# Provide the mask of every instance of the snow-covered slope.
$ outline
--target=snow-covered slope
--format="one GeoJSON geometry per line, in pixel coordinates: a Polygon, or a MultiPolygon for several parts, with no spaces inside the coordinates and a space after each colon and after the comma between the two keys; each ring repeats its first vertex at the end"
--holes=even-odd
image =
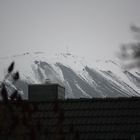
{"type": "Polygon", "coordinates": [[[110,60],[106,61],[90,62],[87,61],[83,58],[67,53],[56,54],[55,56],[51,57],[46,56],[43,52],[37,52],[33,53],[26,53],[19,55],[14,56],[7,58],[0,58],[0,80],[2,80],[4,76],[11,61],[15,61],[15,69],[20,70],[21,79],[16,86],[21,89],[23,89],[25,94],[24,97],[27,98],[27,84],[32,83],[44,83],[48,79],[53,83],[58,83],[66,88],[66,98],[81,98],[104,97],[115,97],[128,96],[126,97],[133,96],[140,96],[140,76],[136,72],[134,76],[134,74],[123,70],[121,66],[110,60]]]}

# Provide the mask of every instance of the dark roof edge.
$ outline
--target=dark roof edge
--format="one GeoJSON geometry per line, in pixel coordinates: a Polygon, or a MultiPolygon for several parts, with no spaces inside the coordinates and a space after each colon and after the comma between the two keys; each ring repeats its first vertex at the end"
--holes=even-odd
{"type": "Polygon", "coordinates": [[[45,84],[28,84],[28,86],[50,86],[50,85],[54,86],[58,86],[63,88],[65,87],[57,83],[47,83],[45,84]]]}
{"type": "MultiPolygon", "coordinates": [[[[140,101],[140,97],[119,97],[115,98],[117,97],[112,98],[106,97],[108,98],[85,98],[73,99],[69,99],[61,100],[63,99],[54,100],[40,101],[35,101],[23,100],[22,102],[12,101],[8,102],[11,103],[45,103],[48,102],[46,103],[53,102],[82,102],[80,101],[85,102],[116,102],[120,101],[118,102],[123,101],[140,101]]],[[[3,103],[1,100],[0,103],[3,103]]]]}

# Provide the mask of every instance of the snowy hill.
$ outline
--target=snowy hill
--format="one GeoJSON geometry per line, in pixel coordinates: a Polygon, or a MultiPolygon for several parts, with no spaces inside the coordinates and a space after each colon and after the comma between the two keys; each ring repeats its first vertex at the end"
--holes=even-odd
{"type": "Polygon", "coordinates": [[[128,97],[133,96],[140,96],[140,77],[138,72],[134,74],[129,72],[125,70],[119,65],[111,60],[105,61],[92,62],[88,62],[83,58],[67,53],[56,54],[55,56],[51,57],[47,57],[44,53],[40,52],[33,53],[26,53],[19,55],[11,56],[13,57],[0,58],[0,80],[2,80],[4,76],[11,61],[15,61],[15,68],[20,71],[21,79],[16,85],[17,88],[23,89],[24,93],[24,98],[27,98],[27,84],[32,83],[44,83],[48,79],[53,83],[58,83],[66,88],[66,98],[82,98],[105,97],[120,97],[124,96],[128,97]]]}

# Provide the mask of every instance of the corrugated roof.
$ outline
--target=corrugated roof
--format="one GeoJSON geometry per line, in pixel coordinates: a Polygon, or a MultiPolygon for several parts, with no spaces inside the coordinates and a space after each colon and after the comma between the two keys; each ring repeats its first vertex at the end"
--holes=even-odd
{"type": "MultiPolygon", "coordinates": [[[[21,113],[23,110],[31,117],[26,117],[26,121],[33,127],[31,128],[37,128],[36,131],[38,133],[41,140],[95,140],[130,140],[136,139],[140,139],[140,98],[132,97],[134,98],[117,98],[95,99],[71,99],[67,100],[50,102],[51,101],[43,102],[30,102],[26,101],[21,103],[12,103],[13,111],[21,113]]],[[[26,137],[24,139],[30,139],[32,138],[26,137]]],[[[24,132],[25,134],[29,134],[29,132],[24,132]]]]}

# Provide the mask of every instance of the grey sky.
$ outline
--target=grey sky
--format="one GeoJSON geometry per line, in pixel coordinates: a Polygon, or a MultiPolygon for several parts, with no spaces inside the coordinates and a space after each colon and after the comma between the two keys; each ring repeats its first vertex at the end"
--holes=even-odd
{"type": "Polygon", "coordinates": [[[44,51],[48,55],[59,52],[64,52],[67,46],[72,53],[87,57],[90,57],[94,59],[99,59],[110,58],[114,57],[115,52],[119,49],[119,45],[124,42],[129,42],[132,36],[129,30],[129,25],[133,23],[140,26],[140,0],[0,0],[0,56],[5,56],[30,51],[44,51]]]}

